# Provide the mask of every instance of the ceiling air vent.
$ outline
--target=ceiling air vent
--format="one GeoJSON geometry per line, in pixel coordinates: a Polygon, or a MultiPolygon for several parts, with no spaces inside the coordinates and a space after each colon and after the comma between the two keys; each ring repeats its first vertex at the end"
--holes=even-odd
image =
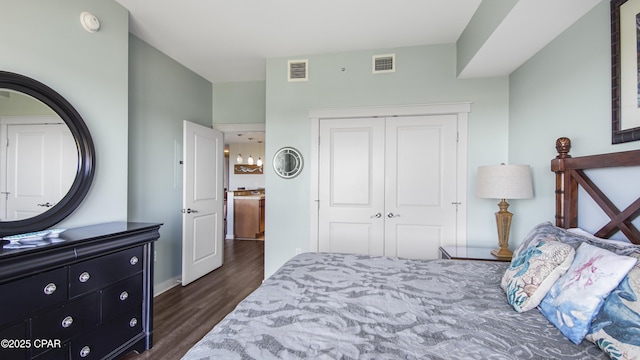
{"type": "Polygon", "coordinates": [[[308,60],[288,60],[288,82],[301,81],[308,81],[308,60]]]}
{"type": "Polygon", "coordinates": [[[372,59],[372,72],[375,74],[395,72],[395,54],[386,54],[384,55],[374,55],[372,59]]]}

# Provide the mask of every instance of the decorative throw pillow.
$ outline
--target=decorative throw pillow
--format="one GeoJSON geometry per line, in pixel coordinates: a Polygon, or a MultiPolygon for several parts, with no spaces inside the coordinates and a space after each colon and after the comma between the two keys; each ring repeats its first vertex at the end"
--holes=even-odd
{"type": "Polygon", "coordinates": [[[629,242],[616,240],[604,239],[593,236],[587,236],[581,235],[566,229],[558,228],[560,232],[565,233],[558,236],[558,240],[573,246],[575,250],[583,243],[587,243],[594,246],[605,249],[620,255],[632,256],[634,253],[640,255],[640,246],[629,242]]]}
{"type": "Polygon", "coordinates": [[[507,295],[507,300],[517,312],[529,311],[537,306],[560,276],[568,270],[574,258],[575,250],[569,245],[556,241],[540,241],[535,246],[529,247],[520,253],[518,257],[513,259],[502,279],[501,286],[507,295]]]}
{"type": "Polygon", "coordinates": [[[539,242],[543,240],[554,240],[559,241],[558,236],[559,228],[553,225],[549,222],[544,222],[533,227],[523,240],[518,246],[513,253],[512,260],[518,257],[520,253],[529,247],[534,246],[539,242]]]}
{"type": "Polygon", "coordinates": [[[622,245],[627,245],[632,243],[627,239],[614,240],[610,239],[600,238],[589,232],[581,228],[569,228],[565,230],[571,233],[578,235],[589,238],[595,238],[596,240],[610,242],[618,242],[622,245]]]}
{"type": "Polygon", "coordinates": [[[540,309],[544,316],[575,344],[580,343],[588,332],[592,320],[609,294],[621,281],[636,263],[637,259],[632,257],[618,255],[603,249],[584,243],[577,250],[572,264],[567,272],[555,283],[539,305],[540,309]]]}
{"type": "Polygon", "coordinates": [[[597,238],[594,236],[585,236],[566,229],[560,228],[548,222],[544,222],[535,226],[524,239],[522,243],[517,247],[513,254],[513,258],[517,257],[519,253],[528,247],[536,244],[542,240],[556,240],[571,245],[575,250],[583,243],[585,243],[608,250],[617,254],[630,256],[635,253],[640,255],[640,246],[627,242],[597,238]]]}
{"type": "MultiPolygon", "coordinates": [[[[634,267],[606,299],[603,305],[593,321],[586,339],[593,342],[613,359],[640,359],[640,261],[634,267]]],[[[640,255],[632,255],[639,259],[640,255]]]]}

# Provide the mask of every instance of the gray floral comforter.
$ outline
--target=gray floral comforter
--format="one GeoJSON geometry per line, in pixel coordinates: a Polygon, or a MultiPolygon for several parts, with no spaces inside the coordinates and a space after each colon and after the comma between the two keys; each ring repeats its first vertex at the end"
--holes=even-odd
{"type": "Polygon", "coordinates": [[[517,313],[508,304],[499,284],[508,264],[495,262],[440,260],[425,261],[341,254],[306,253],[294,257],[243,301],[188,352],[183,359],[586,359],[606,357],[596,346],[586,341],[576,346],[567,339],[535,309],[524,313],[517,313]]]}

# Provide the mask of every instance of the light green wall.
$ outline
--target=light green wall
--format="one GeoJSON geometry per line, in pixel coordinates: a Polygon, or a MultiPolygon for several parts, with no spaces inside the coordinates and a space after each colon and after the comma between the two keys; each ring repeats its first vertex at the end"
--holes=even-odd
{"type": "MultiPolygon", "coordinates": [[[[276,150],[284,146],[292,146],[300,150],[305,158],[309,157],[311,147],[309,110],[323,108],[463,102],[473,102],[469,122],[469,193],[474,194],[474,177],[476,166],[488,163],[498,163],[507,159],[508,111],[508,77],[501,77],[482,79],[456,80],[455,44],[438,45],[282,58],[267,59],[266,84],[266,158],[271,160],[276,150]],[[309,82],[287,82],[287,59],[309,58],[309,82]],[[397,69],[395,73],[375,75],[371,74],[371,59],[374,54],[396,53],[397,69]]],[[[295,249],[309,250],[310,205],[309,200],[310,181],[308,167],[296,178],[287,180],[279,178],[270,167],[266,167],[265,181],[270,200],[266,204],[265,275],[270,275],[285,261],[295,255],[295,249]]],[[[482,213],[485,217],[469,216],[469,243],[490,246],[495,243],[495,223],[492,223],[495,204],[470,197],[468,203],[469,214],[482,213]]]]}
{"type": "Polygon", "coordinates": [[[180,274],[181,206],[181,169],[176,164],[181,155],[182,119],[208,125],[212,124],[212,84],[133,36],[129,48],[128,11],[112,0],[96,0],[89,2],[82,0],[32,0],[28,1],[0,0],[0,30],[5,35],[0,43],[0,69],[29,76],[53,88],[68,100],[82,116],[92,135],[96,149],[96,171],[94,181],[85,202],[59,227],[71,227],[111,221],[139,221],[162,222],[161,237],[157,244],[156,283],[180,274]],[[90,11],[100,19],[102,27],[97,33],[88,33],[80,25],[79,16],[82,11],[90,11]]]}
{"type": "Polygon", "coordinates": [[[611,146],[611,82],[609,2],[602,2],[513,73],[510,77],[510,105],[509,160],[513,163],[529,163],[533,169],[535,200],[517,201],[512,230],[512,237],[517,244],[534,224],[544,221],[554,221],[554,177],[550,170],[550,159],[556,156],[555,141],[560,136],[571,137],[573,146],[571,153],[575,156],[635,149],[640,149],[640,141],[611,146]]]}
{"type": "Polygon", "coordinates": [[[265,81],[248,81],[246,82],[213,83],[213,124],[220,124],[265,123],[265,81]]]}
{"type": "Polygon", "coordinates": [[[164,224],[160,230],[161,236],[156,245],[157,260],[155,270],[155,284],[180,276],[181,271],[182,223],[182,166],[178,163],[182,158],[182,133],[183,119],[206,126],[212,126],[212,84],[131,34],[130,39],[129,66],[129,93],[130,97],[129,118],[129,221],[160,222],[164,224]]]}
{"type": "Polygon", "coordinates": [[[53,0],[0,0],[0,69],[25,75],[41,82],[54,89],[70,102],[82,116],[92,135],[96,150],[96,169],[94,181],[86,198],[79,208],[58,226],[69,227],[127,219],[127,149],[128,127],[128,12],[113,0],[53,0]],[[90,11],[99,18],[103,26],[97,33],[90,33],[84,30],[80,24],[79,18],[82,11],[90,11]]]}

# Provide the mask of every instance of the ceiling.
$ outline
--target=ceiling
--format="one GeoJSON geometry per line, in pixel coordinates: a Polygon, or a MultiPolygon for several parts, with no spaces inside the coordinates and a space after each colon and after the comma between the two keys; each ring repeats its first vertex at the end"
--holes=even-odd
{"type": "MultiPolygon", "coordinates": [[[[130,11],[130,32],[212,83],[265,80],[265,59],[303,55],[448,43],[456,42],[483,0],[405,0],[383,1],[359,0],[204,0],[115,0],[130,11]]],[[[491,21],[496,13],[493,8],[512,7],[475,54],[459,77],[503,76],[509,74],[594,6],[602,0],[501,0],[487,3],[483,15],[491,21]]]]}
{"type": "Polygon", "coordinates": [[[224,140],[225,144],[236,143],[264,143],[265,139],[265,131],[224,131],[224,140]]]}
{"type": "Polygon", "coordinates": [[[265,58],[400,47],[430,44],[452,43],[457,40],[482,0],[405,0],[383,1],[359,0],[207,0],[157,0],[151,1],[129,0],[115,0],[130,11],[130,32],[162,52],[213,83],[222,82],[265,80],[265,58]]]}
{"type": "MultiPolygon", "coordinates": [[[[212,83],[264,80],[266,59],[316,54],[449,43],[457,41],[478,9],[482,21],[495,21],[497,10],[507,8],[506,15],[498,18],[492,33],[488,34],[467,64],[459,73],[459,78],[508,75],[602,0],[501,0],[480,5],[483,0],[405,0],[383,1],[361,0],[182,0],[115,0],[129,11],[130,32],[212,83]]],[[[257,141],[264,141],[264,132],[225,131],[225,143],[257,141]]],[[[469,38],[474,38],[476,34],[471,32],[469,38]]]]}
{"type": "MultiPolygon", "coordinates": [[[[266,59],[328,53],[450,43],[457,41],[477,11],[493,22],[497,12],[507,7],[506,15],[498,19],[497,24],[459,74],[459,78],[508,75],[602,0],[501,0],[480,5],[483,0],[397,0],[391,1],[347,0],[156,0],[152,1],[130,0],[115,0],[129,11],[130,32],[212,83],[264,80],[266,59]]],[[[264,132],[225,132],[225,143],[249,142],[249,136],[254,141],[264,141],[264,132]]]]}

